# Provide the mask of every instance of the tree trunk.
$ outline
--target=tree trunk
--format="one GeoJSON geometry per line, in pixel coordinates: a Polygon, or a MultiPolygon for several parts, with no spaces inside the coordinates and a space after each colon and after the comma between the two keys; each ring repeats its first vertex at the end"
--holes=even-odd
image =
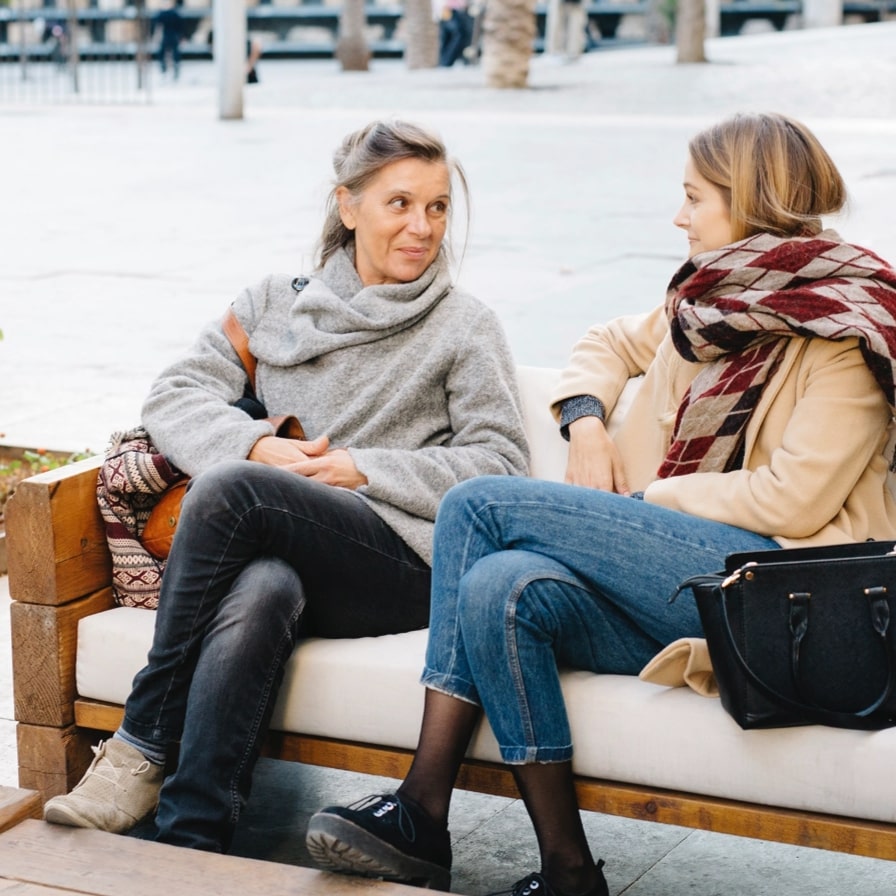
{"type": "Polygon", "coordinates": [[[339,36],[336,46],[336,57],[339,61],[343,71],[367,71],[369,67],[370,52],[365,35],[366,18],[364,4],[364,0],[343,0],[339,23],[339,36]]]}
{"type": "Polygon", "coordinates": [[[403,19],[406,38],[404,58],[408,69],[434,68],[438,63],[439,42],[438,23],[434,20],[431,0],[406,0],[403,19]]]}
{"type": "Polygon", "coordinates": [[[705,0],[678,0],[676,28],[677,63],[701,63],[706,61],[704,45],[706,26],[706,9],[705,0]]]}
{"type": "Polygon", "coordinates": [[[487,86],[499,88],[526,88],[532,49],[536,33],[535,10],[535,0],[490,0],[486,5],[483,29],[483,50],[482,63],[487,86]]]}

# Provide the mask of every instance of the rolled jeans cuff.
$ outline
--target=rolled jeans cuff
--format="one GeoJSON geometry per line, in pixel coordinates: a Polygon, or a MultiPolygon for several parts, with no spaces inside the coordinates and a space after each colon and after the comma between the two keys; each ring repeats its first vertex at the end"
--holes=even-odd
{"type": "Polygon", "coordinates": [[[139,751],[149,760],[153,763],[159,765],[165,765],[167,757],[167,752],[164,748],[157,745],[141,739],[131,734],[121,726],[115,733],[116,737],[139,751]]]}
{"type": "MultiPolygon", "coordinates": [[[[557,763],[571,760],[573,752],[572,744],[555,747],[506,746],[499,743],[498,745],[502,761],[507,764],[557,763]]],[[[421,677],[421,684],[430,689],[470,704],[482,707],[476,689],[472,684],[457,677],[425,668],[421,677]]]]}
{"type": "Polygon", "coordinates": [[[536,747],[518,746],[512,747],[499,745],[502,760],[505,764],[514,765],[533,764],[537,763],[544,764],[566,762],[572,760],[573,750],[572,745],[557,747],[536,747]]]}
{"type": "Polygon", "coordinates": [[[427,688],[481,708],[482,705],[475,686],[471,683],[457,677],[436,671],[425,667],[419,682],[427,688]]]}

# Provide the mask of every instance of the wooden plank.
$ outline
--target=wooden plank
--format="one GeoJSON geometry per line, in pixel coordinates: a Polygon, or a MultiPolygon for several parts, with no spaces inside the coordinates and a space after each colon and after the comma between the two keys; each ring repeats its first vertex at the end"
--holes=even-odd
{"type": "Polygon", "coordinates": [[[111,608],[114,604],[110,588],[105,588],[80,600],[58,606],[13,602],[10,608],[15,719],[29,724],[59,727],[71,724],[74,720],[73,703],[75,696],[75,669],[78,623],[81,618],[111,608]]]}
{"type": "Polygon", "coordinates": [[[120,725],[124,715],[123,706],[100,701],[78,698],[74,704],[74,713],[75,723],[80,727],[93,729],[97,731],[110,733],[116,731],[120,725]]]}
{"type": "Polygon", "coordinates": [[[304,735],[289,734],[281,732],[270,732],[264,750],[265,755],[308,764],[401,779],[406,775],[413,757],[412,751],[304,735]]]}
{"type": "Polygon", "coordinates": [[[0,833],[18,824],[27,818],[42,818],[42,801],[39,793],[33,790],[27,790],[4,786],[0,786],[0,833]]]}
{"type": "Polygon", "coordinates": [[[671,824],[746,837],[891,860],[896,858],[896,825],[853,818],[774,807],[593,779],[578,779],[577,792],[583,809],[642,820],[671,824]]]}
{"type": "Polygon", "coordinates": [[[328,873],[296,866],[185,849],[158,843],[91,830],[71,828],[29,820],[0,835],[0,874],[7,878],[99,896],[156,896],[165,892],[187,893],[191,896],[219,896],[223,893],[237,893],[241,896],[268,896],[287,893],[296,896],[410,896],[420,893],[418,888],[328,873]]]}
{"type": "Polygon", "coordinates": [[[6,509],[7,546],[10,593],[15,601],[53,605],[66,603],[107,585],[111,577],[111,561],[96,500],[96,477],[102,458],[95,457],[29,478],[18,486],[6,509]]]}
{"type": "Polygon", "coordinates": [[[0,877],[0,894],[9,894],[9,896],[72,896],[71,891],[61,889],[54,887],[48,887],[38,884],[25,883],[0,877]]]}
{"type": "Polygon", "coordinates": [[[60,728],[27,725],[19,723],[16,728],[19,769],[19,787],[37,790],[44,801],[52,796],[69,792],[80,780],[93,758],[91,747],[99,739],[96,732],[71,726],[60,728]]]}

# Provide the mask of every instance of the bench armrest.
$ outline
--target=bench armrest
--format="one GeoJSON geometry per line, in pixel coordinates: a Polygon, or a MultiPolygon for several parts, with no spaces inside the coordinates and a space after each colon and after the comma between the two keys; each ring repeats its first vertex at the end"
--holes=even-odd
{"type": "Polygon", "coordinates": [[[97,456],[26,479],[19,485],[10,500],[6,512],[7,543],[10,595],[14,600],[26,603],[59,606],[109,586],[111,579],[111,559],[107,545],[103,523],[96,500],[96,478],[102,458],[97,456]]]}
{"type": "Polygon", "coordinates": [[[13,602],[10,608],[15,716],[18,721],[34,726],[66,726],[74,722],[75,664],[78,622],[83,617],[112,607],[111,560],[96,499],[96,478],[102,458],[96,457],[29,478],[20,484],[7,505],[6,516],[9,587],[13,602]]]}

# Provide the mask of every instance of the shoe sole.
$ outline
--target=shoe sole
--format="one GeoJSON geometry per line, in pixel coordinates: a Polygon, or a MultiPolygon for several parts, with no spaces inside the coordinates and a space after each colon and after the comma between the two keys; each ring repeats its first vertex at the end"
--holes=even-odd
{"type": "Polygon", "coordinates": [[[44,820],[49,823],[88,829],[101,830],[111,833],[120,834],[127,833],[155,812],[155,807],[142,819],[137,820],[124,826],[120,825],[112,828],[101,827],[85,816],[68,806],[49,803],[44,808],[44,820]]]}
{"type": "Polygon", "coordinates": [[[78,813],[67,807],[55,805],[46,805],[44,815],[44,820],[50,823],[75,827],[93,829],[97,829],[96,825],[78,813]]]}
{"type": "Polygon", "coordinates": [[[325,814],[311,819],[306,837],[306,846],[312,858],[327,870],[343,872],[444,891],[449,890],[451,879],[450,871],[442,866],[408,856],[359,826],[339,816],[325,814]]]}

